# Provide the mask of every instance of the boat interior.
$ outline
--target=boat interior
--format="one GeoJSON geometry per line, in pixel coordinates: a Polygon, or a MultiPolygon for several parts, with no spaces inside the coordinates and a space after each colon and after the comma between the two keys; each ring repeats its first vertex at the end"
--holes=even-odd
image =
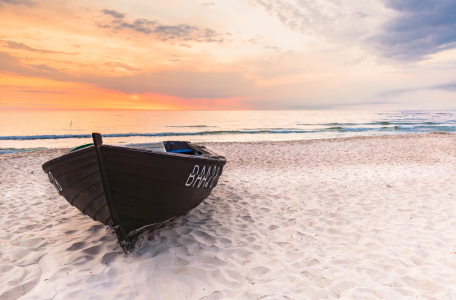
{"type": "MultiPolygon", "coordinates": [[[[203,154],[202,152],[194,149],[190,147],[188,142],[174,141],[168,141],[166,142],[142,143],[134,143],[123,145],[126,147],[160,152],[175,153],[189,155],[199,156],[203,154]]],[[[77,147],[69,151],[71,152],[95,145],[92,143],[88,143],[90,144],[85,144],[77,147]]]]}

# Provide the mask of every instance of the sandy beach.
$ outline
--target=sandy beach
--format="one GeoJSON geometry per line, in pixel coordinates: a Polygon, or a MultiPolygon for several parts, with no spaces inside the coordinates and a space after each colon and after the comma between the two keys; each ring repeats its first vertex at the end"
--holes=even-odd
{"type": "Polygon", "coordinates": [[[207,147],[226,157],[228,161],[218,185],[204,202],[191,212],[141,236],[134,252],[128,256],[123,253],[110,229],[82,214],[57,193],[40,167],[43,163],[68,151],[52,150],[0,155],[0,299],[284,299],[456,299],[456,134],[431,133],[427,134],[347,138],[283,142],[239,143],[206,143],[207,147]]]}

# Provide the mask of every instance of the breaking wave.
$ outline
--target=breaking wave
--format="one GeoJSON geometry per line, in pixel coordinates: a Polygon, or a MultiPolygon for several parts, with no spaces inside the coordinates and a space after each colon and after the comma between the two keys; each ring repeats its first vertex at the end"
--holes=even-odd
{"type": "MultiPolygon", "coordinates": [[[[295,126],[303,128],[249,128],[238,130],[210,130],[193,132],[189,131],[164,132],[146,133],[111,133],[103,134],[103,137],[167,137],[184,136],[231,135],[282,134],[301,134],[316,133],[355,132],[361,135],[363,132],[370,133],[376,132],[385,133],[391,132],[400,133],[423,133],[436,131],[451,132],[456,132],[456,121],[452,121],[443,123],[431,122],[404,122],[380,121],[379,122],[361,123],[340,123],[308,124],[300,123],[295,126]]],[[[49,140],[72,139],[80,139],[91,138],[91,134],[57,134],[55,135],[22,135],[0,136],[0,140],[49,140]]],[[[215,127],[216,126],[196,125],[189,126],[168,126],[166,127],[199,128],[215,127]]]]}

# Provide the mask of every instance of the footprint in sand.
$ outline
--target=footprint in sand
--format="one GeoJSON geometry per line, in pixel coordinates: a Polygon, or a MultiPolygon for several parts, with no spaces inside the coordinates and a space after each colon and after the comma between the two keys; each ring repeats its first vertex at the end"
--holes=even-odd
{"type": "Polygon", "coordinates": [[[68,248],[67,247],[67,251],[76,251],[81,249],[85,246],[85,242],[77,242],[73,244],[68,248]]]}
{"type": "Polygon", "coordinates": [[[275,225],[271,225],[267,228],[272,231],[273,231],[279,228],[279,226],[275,225]]]}
{"type": "Polygon", "coordinates": [[[195,231],[190,234],[195,238],[195,240],[198,242],[207,246],[210,246],[214,244],[215,242],[215,238],[212,236],[204,232],[200,231],[195,231]]]}
{"type": "Polygon", "coordinates": [[[216,300],[223,299],[225,298],[221,292],[219,291],[214,291],[213,293],[207,296],[205,296],[199,299],[200,300],[216,300]]]}
{"type": "Polygon", "coordinates": [[[43,245],[46,244],[46,240],[42,238],[33,238],[25,240],[24,240],[17,243],[18,246],[30,248],[35,248],[43,245]]]}
{"type": "Polygon", "coordinates": [[[102,249],[102,245],[96,245],[98,246],[93,246],[83,250],[84,253],[91,255],[95,255],[99,254],[102,249]]]}
{"type": "Polygon", "coordinates": [[[101,260],[102,262],[108,264],[108,265],[112,262],[118,257],[122,255],[121,253],[117,252],[111,252],[104,255],[101,260]]]}
{"type": "Polygon", "coordinates": [[[259,266],[250,270],[246,277],[248,280],[254,283],[265,283],[269,282],[273,280],[275,276],[274,275],[269,268],[263,266],[259,266]]]}
{"type": "Polygon", "coordinates": [[[106,226],[101,224],[96,224],[98,225],[94,225],[90,227],[88,231],[93,232],[97,232],[101,230],[106,228],[106,226]]]}

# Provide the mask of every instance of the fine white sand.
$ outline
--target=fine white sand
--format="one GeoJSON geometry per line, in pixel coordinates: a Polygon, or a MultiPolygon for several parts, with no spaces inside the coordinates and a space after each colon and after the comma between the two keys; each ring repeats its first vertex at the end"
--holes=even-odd
{"type": "Polygon", "coordinates": [[[86,217],[60,197],[41,169],[41,163],[66,152],[62,150],[0,155],[0,299],[289,299],[411,299],[456,299],[456,134],[435,134],[265,143],[207,143],[208,148],[227,157],[228,162],[218,185],[203,203],[188,214],[142,235],[133,254],[123,255],[110,229],[86,217]]]}

